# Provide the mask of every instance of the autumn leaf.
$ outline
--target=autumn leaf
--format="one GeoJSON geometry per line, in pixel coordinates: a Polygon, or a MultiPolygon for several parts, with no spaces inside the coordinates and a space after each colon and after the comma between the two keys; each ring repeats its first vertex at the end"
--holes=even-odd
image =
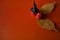
{"type": "Polygon", "coordinates": [[[52,2],[54,3],[50,3],[43,5],[40,9],[40,11],[44,14],[48,14],[52,12],[55,6],[56,2],[52,2]]]}
{"type": "Polygon", "coordinates": [[[41,25],[42,28],[45,29],[49,30],[58,31],[55,27],[54,23],[50,20],[48,19],[40,19],[39,21],[38,19],[39,25],[41,25]]]}

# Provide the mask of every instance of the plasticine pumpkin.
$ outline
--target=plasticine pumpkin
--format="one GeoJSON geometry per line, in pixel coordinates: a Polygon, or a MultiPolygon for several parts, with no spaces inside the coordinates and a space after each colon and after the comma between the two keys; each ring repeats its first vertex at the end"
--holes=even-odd
{"type": "MultiPolygon", "coordinates": [[[[38,25],[35,17],[33,16],[32,15],[30,9],[32,6],[32,4],[34,0],[1,0],[0,3],[1,4],[0,9],[0,40],[60,40],[60,32],[53,32],[46,30],[41,29],[39,25],[38,25]]],[[[60,0],[35,0],[37,4],[38,8],[39,8],[45,4],[47,3],[56,1],[57,3],[56,7],[52,13],[46,16],[46,17],[50,19],[54,22],[55,22],[56,25],[59,30],[60,30],[60,0]]]]}

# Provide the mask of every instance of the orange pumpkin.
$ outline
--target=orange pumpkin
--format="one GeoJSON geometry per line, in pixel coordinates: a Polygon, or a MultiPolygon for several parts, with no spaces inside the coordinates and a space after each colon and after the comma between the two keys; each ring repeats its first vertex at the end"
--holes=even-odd
{"type": "MultiPolygon", "coordinates": [[[[0,9],[0,40],[60,40],[60,32],[56,33],[58,32],[54,32],[46,30],[42,30],[38,24],[35,17],[33,16],[32,15],[30,9],[33,5],[33,2],[34,0],[1,0],[0,3],[1,4],[0,9]]],[[[39,9],[42,5],[43,5],[47,3],[56,1],[57,3],[55,10],[49,15],[47,15],[47,19],[48,18],[54,21],[57,26],[57,27],[60,31],[60,17],[59,19],[60,15],[60,0],[35,0],[39,9]]]]}

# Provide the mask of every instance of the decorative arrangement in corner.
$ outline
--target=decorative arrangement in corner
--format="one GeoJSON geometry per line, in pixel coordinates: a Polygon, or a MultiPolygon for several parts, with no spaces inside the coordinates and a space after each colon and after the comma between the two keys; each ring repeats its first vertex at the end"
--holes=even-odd
{"type": "Polygon", "coordinates": [[[50,3],[43,5],[39,10],[37,7],[35,1],[33,2],[34,6],[34,7],[31,8],[31,10],[33,13],[33,14],[36,18],[38,22],[42,29],[45,29],[53,31],[57,31],[58,32],[57,28],[55,28],[55,24],[49,19],[45,17],[47,15],[45,14],[50,14],[53,10],[55,8],[56,2],[50,3]]]}

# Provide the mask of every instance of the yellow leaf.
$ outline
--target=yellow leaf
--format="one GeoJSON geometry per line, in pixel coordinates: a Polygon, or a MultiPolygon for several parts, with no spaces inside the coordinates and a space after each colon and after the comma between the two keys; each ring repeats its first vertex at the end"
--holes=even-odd
{"type": "Polygon", "coordinates": [[[43,5],[40,9],[40,11],[44,14],[48,14],[52,12],[55,6],[56,2],[52,2],[54,3],[50,3],[43,5]]]}
{"type": "Polygon", "coordinates": [[[54,23],[52,21],[48,19],[41,19],[37,22],[39,22],[39,26],[40,24],[42,28],[45,29],[49,30],[58,31],[55,27],[54,23]]]}

